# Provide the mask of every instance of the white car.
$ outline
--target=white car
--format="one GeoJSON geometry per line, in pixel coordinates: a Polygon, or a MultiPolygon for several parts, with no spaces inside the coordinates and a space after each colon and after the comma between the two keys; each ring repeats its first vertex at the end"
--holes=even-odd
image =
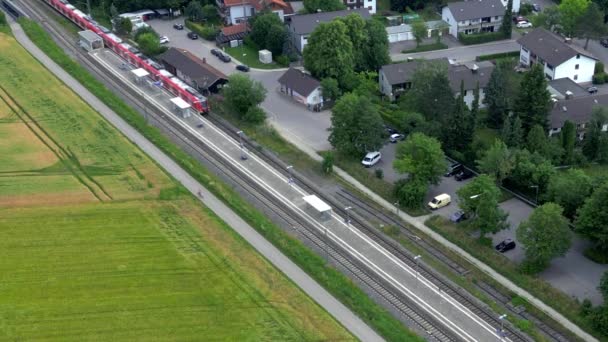
{"type": "Polygon", "coordinates": [[[164,36],[160,36],[160,44],[165,44],[170,42],[168,41],[170,41],[168,37],[164,36]]]}
{"type": "Polygon", "coordinates": [[[381,153],[377,151],[373,152],[371,152],[367,153],[361,163],[366,167],[370,167],[376,164],[381,158],[381,153]]]}
{"type": "Polygon", "coordinates": [[[397,143],[399,141],[404,139],[405,137],[405,135],[397,133],[393,134],[391,134],[390,138],[390,142],[393,143],[397,143]]]}
{"type": "Polygon", "coordinates": [[[532,26],[533,25],[529,22],[523,21],[522,22],[518,22],[516,26],[518,27],[516,28],[531,28],[532,26]]]}

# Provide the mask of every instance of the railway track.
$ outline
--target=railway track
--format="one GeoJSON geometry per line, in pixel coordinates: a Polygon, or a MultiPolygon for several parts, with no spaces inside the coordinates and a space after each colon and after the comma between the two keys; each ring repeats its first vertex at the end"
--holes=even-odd
{"type": "MultiPolygon", "coordinates": [[[[199,141],[189,132],[176,123],[157,113],[149,110],[149,105],[140,99],[141,95],[111,77],[85,57],[79,59],[93,70],[107,82],[111,83],[115,89],[121,90],[130,101],[140,108],[148,108],[147,113],[154,115],[155,122],[188,150],[211,164],[222,167],[217,167],[224,177],[261,203],[269,210],[293,227],[302,227],[297,231],[318,250],[325,251],[329,259],[371,289],[400,313],[411,324],[418,330],[426,333],[427,339],[435,341],[458,341],[461,340],[442,324],[437,322],[429,316],[415,304],[395,290],[390,284],[384,283],[380,280],[366,266],[353,259],[341,248],[325,237],[315,228],[307,224],[302,224],[303,220],[294,212],[273,200],[271,195],[262,188],[244,179],[236,169],[203,143],[199,141]]],[[[43,22],[47,28],[66,48],[70,49],[72,54],[84,56],[81,51],[73,46],[71,41],[65,38],[51,20],[47,21],[42,11],[34,5],[23,4],[38,20],[43,22]]]]}

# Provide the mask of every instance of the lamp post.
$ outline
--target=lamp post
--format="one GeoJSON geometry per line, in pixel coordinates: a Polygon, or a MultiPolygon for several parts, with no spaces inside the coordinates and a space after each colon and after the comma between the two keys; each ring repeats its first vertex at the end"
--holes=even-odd
{"type": "Polygon", "coordinates": [[[416,255],[414,258],[414,259],[416,262],[416,279],[418,279],[419,273],[419,260],[420,260],[422,256],[420,255],[416,255]]]}
{"type": "Polygon", "coordinates": [[[508,315],[504,314],[498,317],[498,318],[501,324],[500,329],[498,332],[500,336],[500,339],[503,340],[505,334],[504,333],[504,318],[505,320],[507,316],[508,315]]]}
{"type": "Polygon", "coordinates": [[[242,134],[243,136],[243,131],[241,130],[237,132],[237,133],[239,137],[239,143],[241,154],[241,160],[247,160],[248,158],[244,149],[243,139],[242,134]]]}
{"type": "Polygon", "coordinates": [[[349,211],[353,209],[352,206],[347,206],[349,207],[344,208],[346,215],[345,222],[348,226],[350,224],[350,220],[349,211]]]}
{"type": "Polygon", "coordinates": [[[330,256],[329,252],[329,248],[328,233],[327,235],[328,231],[327,228],[324,228],[325,242],[325,246],[326,258],[329,263],[330,256]]]}
{"type": "Polygon", "coordinates": [[[538,207],[538,200],[539,186],[537,185],[531,185],[533,186],[529,186],[529,188],[535,188],[536,192],[535,201],[535,203],[538,207]]]}
{"type": "Polygon", "coordinates": [[[290,165],[286,167],[286,168],[288,172],[288,183],[293,185],[294,181],[292,173],[293,165],[290,165]]]}
{"type": "Polygon", "coordinates": [[[399,209],[400,211],[399,206],[399,201],[398,201],[394,203],[393,204],[395,205],[396,211],[397,216],[399,216],[399,209]]]}

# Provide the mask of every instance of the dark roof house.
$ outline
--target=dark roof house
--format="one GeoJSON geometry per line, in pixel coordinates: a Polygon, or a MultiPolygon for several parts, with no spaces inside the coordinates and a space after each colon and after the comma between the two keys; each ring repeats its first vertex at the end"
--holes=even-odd
{"type": "Polygon", "coordinates": [[[356,13],[360,15],[365,19],[372,18],[368,10],[364,8],[359,8],[361,9],[345,10],[329,12],[324,12],[293,16],[289,25],[291,31],[297,34],[311,34],[317,26],[321,23],[329,22],[336,18],[346,16],[352,13],[356,13]]]}
{"type": "Polygon", "coordinates": [[[206,63],[205,59],[200,59],[193,54],[186,50],[174,48],[172,47],[160,56],[159,58],[169,72],[171,72],[191,86],[200,91],[207,91],[216,92],[220,86],[227,82],[227,76],[212,66],[206,63]]]}
{"type": "Polygon", "coordinates": [[[500,0],[464,0],[466,1],[450,2],[447,5],[453,16],[457,21],[462,21],[487,17],[503,16],[505,12],[505,8],[500,0]]]}
{"type": "Polygon", "coordinates": [[[564,39],[553,33],[543,28],[537,28],[517,40],[519,44],[553,66],[557,66],[579,54],[594,59],[598,59],[587,51],[573,44],[566,43],[564,39]]]}
{"type": "Polygon", "coordinates": [[[600,95],[584,96],[554,102],[554,103],[549,116],[550,127],[555,130],[561,129],[566,121],[570,121],[577,125],[583,125],[587,123],[591,120],[594,107],[599,106],[608,106],[608,94],[604,94],[600,95]]]}
{"type": "Polygon", "coordinates": [[[216,41],[218,45],[226,44],[234,40],[243,40],[247,35],[249,31],[249,26],[246,22],[234,25],[223,27],[220,32],[216,37],[216,41]]]}
{"type": "Polygon", "coordinates": [[[563,99],[567,97],[578,97],[590,95],[589,94],[586,89],[585,89],[569,78],[565,77],[558,79],[552,80],[548,82],[548,86],[547,88],[554,98],[563,99]]]}
{"type": "Polygon", "coordinates": [[[288,86],[291,90],[292,89],[301,95],[306,96],[310,95],[314,90],[320,87],[320,82],[314,78],[312,76],[294,68],[289,68],[278,80],[279,84],[288,86]]]}

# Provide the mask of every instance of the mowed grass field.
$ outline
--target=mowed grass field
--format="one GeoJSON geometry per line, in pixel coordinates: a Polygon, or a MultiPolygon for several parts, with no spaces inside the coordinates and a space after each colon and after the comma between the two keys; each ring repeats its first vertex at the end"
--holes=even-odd
{"type": "Polygon", "coordinates": [[[183,190],[153,162],[47,71],[9,36],[0,33],[0,340],[119,341],[286,341],[355,340],[352,336],[328,314],[271,265],[211,212],[183,190]]]}

